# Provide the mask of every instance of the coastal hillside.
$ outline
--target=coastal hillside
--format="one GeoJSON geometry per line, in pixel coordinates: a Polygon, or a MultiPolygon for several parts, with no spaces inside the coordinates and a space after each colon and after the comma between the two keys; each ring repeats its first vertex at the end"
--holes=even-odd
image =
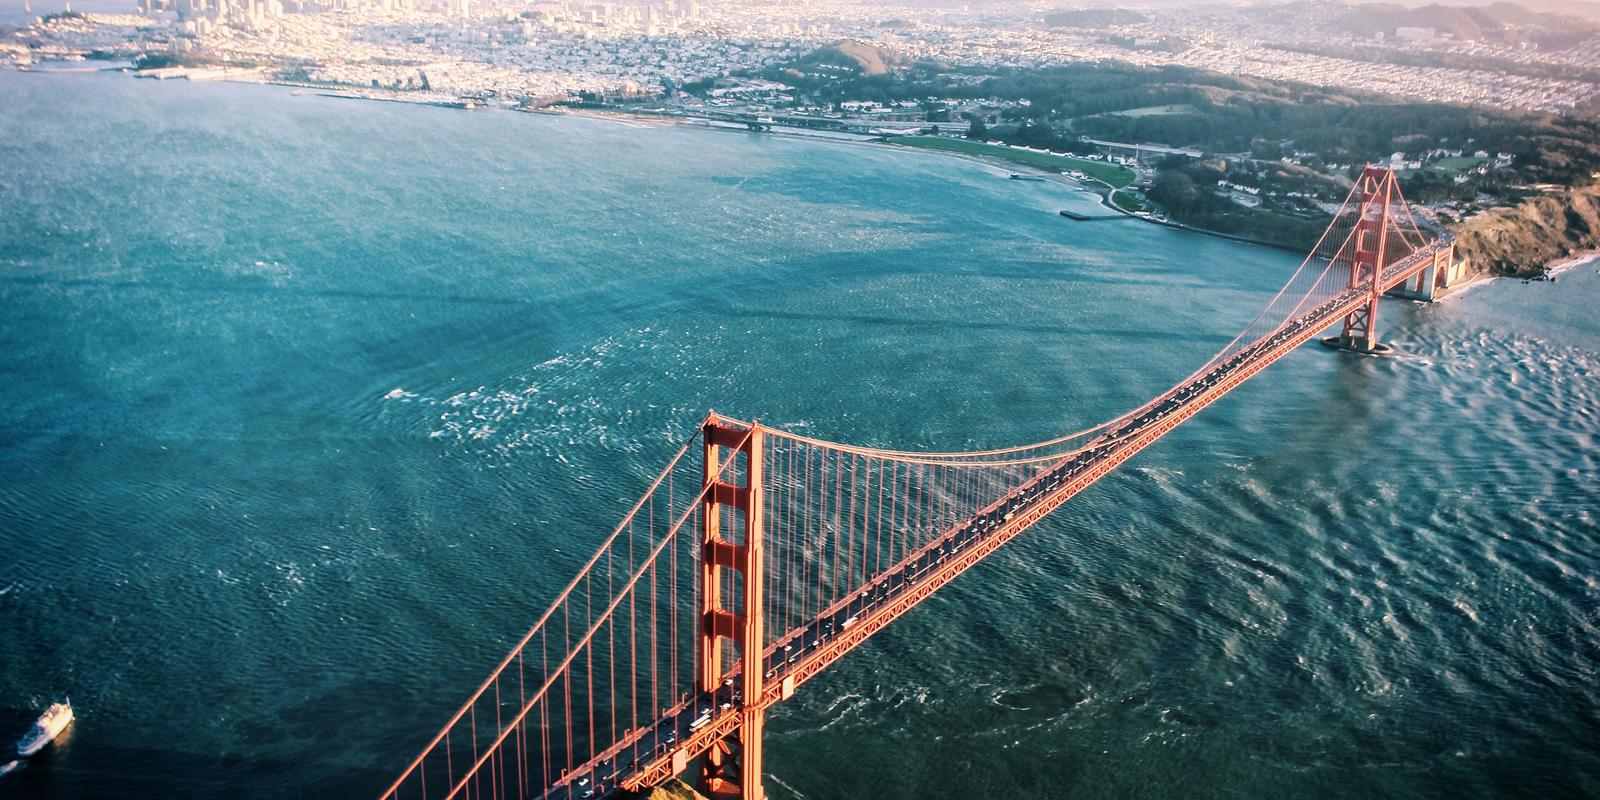
{"type": "Polygon", "coordinates": [[[1469,266],[1474,272],[1527,277],[1539,274],[1546,265],[1585,251],[1600,249],[1600,185],[1589,185],[1525,200],[1518,204],[1483,212],[1453,227],[1458,239],[1456,252],[1468,259],[1469,266]]]}
{"type": "Polygon", "coordinates": [[[1490,42],[1513,45],[1530,44],[1556,49],[1571,47],[1588,37],[1591,26],[1565,16],[1535,12],[1515,3],[1496,2],[1488,5],[1467,7],[1435,4],[1412,8],[1395,5],[1374,4],[1352,7],[1334,26],[1339,31],[1369,38],[1382,34],[1392,38],[1403,29],[1426,30],[1463,42],[1490,42]]]}
{"type": "Polygon", "coordinates": [[[646,793],[641,794],[637,793],[628,796],[636,800],[707,800],[704,796],[686,783],[675,778],[665,783],[651,789],[646,793]]]}

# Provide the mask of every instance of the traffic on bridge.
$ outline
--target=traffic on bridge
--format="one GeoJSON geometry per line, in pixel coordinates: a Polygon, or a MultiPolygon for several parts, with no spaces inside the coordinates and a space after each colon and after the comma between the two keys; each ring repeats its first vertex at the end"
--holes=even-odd
{"type": "Polygon", "coordinates": [[[883,628],[1137,453],[1289,352],[1331,328],[1340,332],[1323,343],[1367,355],[1386,352],[1376,330],[1379,296],[1412,280],[1430,280],[1453,254],[1451,238],[1415,219],[1389,170],[1368,167],[1314,250],[1256,319],[1201,368],[1137,409],[1092,428],[1042,442],[995,450],[943,453],[887,450],[832,442],[711,414],[693,441],[685,444],[565,591],[385,793],[382,798],[491,797],[597,798],[643,790],[686,772],[711,795],[761,799],[761,737],[765,711],[883,628]]]}

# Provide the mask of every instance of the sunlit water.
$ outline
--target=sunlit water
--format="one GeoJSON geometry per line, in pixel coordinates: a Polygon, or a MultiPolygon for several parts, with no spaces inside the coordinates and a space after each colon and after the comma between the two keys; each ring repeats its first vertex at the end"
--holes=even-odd
{"type": "MultiPolygon", "coordinates": [[[[945,450],[1034,440],[1113,415],[1188,373],[1253,316],[1297,258],[1136,223],[1068,222],[1057,209],[1093,210],[1093,197],[949,157],[760,136],[296,96],[283,89],[3,72],[0,77],[0,693],[0,738],[18,734],[42,703],[70,693],[80,718],[62,744],[0,782],[0,794],[45,797],[368,797],[393,776],[546,603],[708,408],[846,441],[945,450]]],[[[1385,302],[1382,327],[1402,355],[1376,361],[1305,347],[1194,420],[883,633],[771,715],[767,756],[773,798],[1568,796],[1600,795],[1600,417],[1600,277],[1589,264],[1551,284],[1487,283],[1430,306],[1385,302]]]]}

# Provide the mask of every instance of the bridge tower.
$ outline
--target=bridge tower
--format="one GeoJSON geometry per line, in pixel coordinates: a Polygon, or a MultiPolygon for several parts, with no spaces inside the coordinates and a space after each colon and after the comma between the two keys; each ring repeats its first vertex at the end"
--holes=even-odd
{"type": "Polygon", "coordinates": [[[1387,355],[1393,350],[1378,341],[1377,323],[1382,274],[1386,265],[1391,205],[1395,197],[1395,179],[1392,169],[1368,165],[1358,180],[1357,191],[1357,220],[1353,236],[1349,288],[1365,290],[1366,302],[1345,317],[1340,336],[1322,341],[1329,346],[1358,353],[1387,355]]]}
{"type": "Polygon", "coordinates": [[[746,800],[766,800],[761,781],[764,714],[759,701],[763,693],[764,587],[766,579],[763,560],[763,430],[758,424],[748,428],[732,425],[713,414],[703,427],[705,492],[701,516],[700,635],[699,690],[713,693],[736,672],[724,667],[723,639],[731,640],[737,647],[742,686],[741,720],[736,731],[705,754],[698,787],[707,797],[746,800]],[[721,459],[725,449],[733,459],[744,458],[743,470],[731,463],[725,471],[721,459]],[[738,541],[725,537],[724,522],[732,529],[742,528],[738,541]],[[736,593],[737,605],[725,602],[725,584],[736,593]]]}

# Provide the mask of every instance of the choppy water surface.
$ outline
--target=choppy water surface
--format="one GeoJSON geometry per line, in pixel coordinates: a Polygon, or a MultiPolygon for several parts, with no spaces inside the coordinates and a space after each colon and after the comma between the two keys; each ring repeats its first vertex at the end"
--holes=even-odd
{"type": "MultiPolygon", "coordinates": [[[[371,795],[395,773],[538,612],[707,408],[856,442],[947,449],[1030,441],[1112,415],[1185,375],[1254,314],[1297,258],[1133,223],[1072,223],[1055,211],[1092,208],[1093,198],[953,158],[767,137],[333,100],[269,88],[0,73],[0,620],[0,737],[53,697],[70,692],[81,717],[64,744],[0,783],[0,793],[42,797],[371,795]]],[[[1600,447],[1600,278],[1591,264],[1546,285],[1495,281],[1431,306],[1385,303],[1383,325],[1403,356],[1375,361],[1304,348],[1180,430],[889,630],[772,715],[767,756],[773,798],[1056,796],[1594,796],[1600,793],[1600,447]]]]}

